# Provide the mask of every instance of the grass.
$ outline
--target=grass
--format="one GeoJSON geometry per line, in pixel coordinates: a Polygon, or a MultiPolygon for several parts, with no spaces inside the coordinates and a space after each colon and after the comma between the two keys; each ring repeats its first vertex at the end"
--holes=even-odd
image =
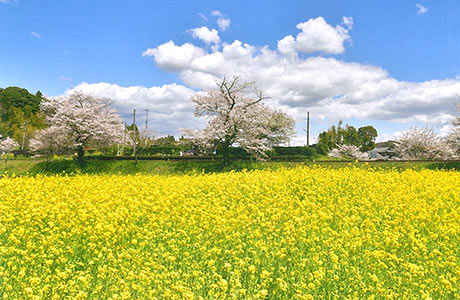
{"type": "Polygon", "coordinates": [[[29,173],[30,173],[31,169],[35,167],[37,165],[41,163],[41,160],[31,159],[10,159],[6,160],[2,159],[0,161],[0,173],[6,173],[10,175],[14,174],[17,175],[25,175],[29,173]]]}
{"type": "Polygon", "coordinates": [[[127,175],[140,174],[165,175],[195,173],[217,173],[231,171],[231,170],[240,171],[245,169],[249,170],[264,169],[276,169],[282,166],[287,167],[292,167],[300,164],[299,163],[279,162],[261,162],[235,161],[225,167],[222,162],[186,161],[178,161],[140,160],[136,163],[128,160],[87,160],[85,167],[81,168],[72,160],[60,159],[47,162],[46,161],[26,160],[9,160],[6,166],[4,164],[0,165],[0,173],[5,173],[18,176],[44,174],[48,175],[63,174],[118,174],[127,175]]]}
{"type": "MultiPolygon", "coordinates": [[[[239,160],[231,162],[229,166],[224,166],[222,162],[216,161],[179,161],[139,160],[136,164],[134,161],[122,160],[87,160],[85,168],[80,168],[72,159],[58,159],[47,162],[42,160],[32,159],[9,159],[5,165],[5,161],[0,161],[0,173],[19,176],[43,174],[49,175],[62,174],[120,174],[124,175],[141,174],[164,175],[195,173],[218,173],[231,171],[254,170],[275,170],[282,167],[289,168],[300,166],[308,166],[315,165],[328,166],[331,168],[342,168],[350,165],[350,163],[341,161],[319,162],[313,162],[309,161],[301,162],[269,162],[243,161],[239,160]]],[[[392,161],[390,162],[364,162],[352,163],[355,167],[367,168],[371,167],[387,169],[395,169],[401,171],[409,168],[414,169],[429,169],[460,170],[460,162],[404,162],[392,161]]]]}

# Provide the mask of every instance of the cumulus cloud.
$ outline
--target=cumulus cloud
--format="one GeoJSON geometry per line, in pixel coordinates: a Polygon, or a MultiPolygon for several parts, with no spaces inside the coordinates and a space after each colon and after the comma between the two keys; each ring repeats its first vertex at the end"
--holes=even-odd
{"type": "Polygon", "coordinates": [[[211,13],[212,16],[216,16],[218,17],[217,22],[218,26],[221,31],[224,31],[229,28],[230,24],[231,24],[231,20],[228,18],[218,10],[216,10],[211,13]]]}
{"type": "Polygon", "coordinates": [[[166,70],[171,71],[182,71],[184,66],[188,65],[194,61],[197,58],[201,57],[206,54],[205,50],[201,48],[195,46],[189,43],[184,44],[181,46],[176,46],[172,40],[168,42],[157,47],[157,48],[145,50],[142,55],[145,56],[154,56],[157,63],[160,67],[166,70]]]}
{"type": "Polygon", "coordinates": [[[343,17],[342,24],[333,27],[326,22],[323,17],[318,17],[299,24],[296,27],[301,31],[295,38],[291,35],[286,36],[278,42],[278,51],[285,55],[292,55],[298,52],[307,53],[312,53],[316,52],[330,54],[339,54],[345,52],[344,43],[345,41],[350,39],[349,32],[353,26],[353,19],[350,17],[343,17]]]}
{"type": "Polygon", "coordinates": [[[415,4],[415,5],[417,9],[417,13],[420,14],[425,14],[428,10],[428,8],[419,3],[415,4]]]}
{"type": "Polygon", "coordinates": [[[201,40],[207,44],[205,45],[215,44],[213,45],[218,45],[220,42],[220,38],[216,29],[212,29],[210,30],[207,26],[203,26],[198,28],[194,28],[189,30],[193,37],[201,40]]]}
{"type": "Polygon", "coordinates": [[[82,83],[75,87],[66,91],[66,95],[76,90],[99,98],[106,98],[113,101],[113,105],[127,122],[130,124],[130,119],[133,109],[137,109],[138,114],[137,119],[138,126],[144,122],[144,109],[149,109],[149,127],[153,129],[158,135],[165,135],[169,134],[176,135],[180,134],[180,128],[198,128],[203,125],[194,115],[194,107],[189,98],[194,91],[184,86],[175,84],[170,84],[157,87],[152,87],[134,86],[124,87],[114,84],[102,82],[98,83],[82,83]]]}
{"type": "Polygon", "coordinates": [[[301,31],[296,37],[289,35],[280,40],[276,49],[271,49],[267,46],[255,46],[236,40],[231,43],[223,43],[220,50],[209,53],[205,49],[188,44],[178,45],[171,41],[154,48],[145,50],[144,54],[152,56],[156,64],[163,70],[176,73],[186,86],[198,89],[215,87],[215,82],[225,76],[241,75],[247,80],[255,81],[270,99],[267,104],[281,108],[298,119],[298,124],[303,124],[304,113],[308,109],[315,120],[328,120],[328,125],[339,120],[361,119],[394,122],[410,125],[425,124],[438,128],[449,124],[460,92],[460,81],[456,79],[434,80],[423,82],[400,81],[390,76],[387,71],[378,66],[341,61],[333,57],[316,56],[302,57],[298,53],[305,52],[340,53],[344,51],[343,42],[350,39],[348,32],[353,27],[353,20],[345,17],[340,25],[332,27],[321,17],[301,23],[297,26],[301,31]]]}

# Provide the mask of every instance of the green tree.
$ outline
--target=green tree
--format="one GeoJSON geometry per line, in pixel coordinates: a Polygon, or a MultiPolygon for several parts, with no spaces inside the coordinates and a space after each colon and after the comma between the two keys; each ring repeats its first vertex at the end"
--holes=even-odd
{"type": "Polygon", "coordinates": [[[4,89],[0,88],[0,135],[9,136],[21,142],[25,131],[25,146],[27,147],[29,138],[30,138],[35,130],[46,127],[43,117],[40,112],[40,105],[44,98],[39,90],[35,95],[30,93],[25,89],[17,87],[8,87],[4,89]]]}
{"type": "Polygon", "coordinates": [[[361,140],[358,131],[355,127],[348,125],[346,125],[345,128],[342,129],[343,133],[343,136],[342,143],[340,144],[347,145],[361,146],[361,140]]]}
{"type": "Polygon", "coordinates": [[[361,151],[367,151],[371,150],[375,148],[375,143],[377,136],[378,136],[377,131],[373,126],[364,126],[366,127],[361,127],[358,129],[358,133],[360,138],[361,144],[361,151]]]}
{"type": "Polygon", "coordinates": [[[335,125],[331,126],[328,130],[320,133],[318,139],[317,147],[320,153],[324,154],[328,153],[331,149],[335,148],[339,140],[341,140],[341,121],[340,121],[337,127],[335,125]]]}
{"type": "Polygon", "coordinates": [[[153,144],[156,146],[176,146],[177,144],[177,142],[174,136],[170,135],[169,135],[165,137],[160,137],[154,140],[153,144]]]}
{"type": "Polygon", "coordinates": [[[325,154],[341,145],[353,145],[359,147],[361,151],[367,151],[373,149],[375,146],[375,140],[377,136],[377,132],[375,128],[371,126],[360,127],[357,131],[355,127],[347,124],[343,128],[341,120],[337,125],[338,126],[333,125],[326,131],[320,133],[318,139],[317,148],[319,153],[325,154]]]}

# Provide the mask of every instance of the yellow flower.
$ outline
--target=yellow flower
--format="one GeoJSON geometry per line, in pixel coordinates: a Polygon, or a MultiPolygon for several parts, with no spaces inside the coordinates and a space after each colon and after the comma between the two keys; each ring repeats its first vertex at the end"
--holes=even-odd
{"type": "Polygon", "coordinates": [[[260,277],[263,279],[265,279],[269,277],[270,273],[266,270],[262,270],[260,277]]]}
{"type": "Polygon", "coordinates": [[[261,299],[265,299],[268,295],[268,290],[264,289],[262,289],[261,291],[260,289],[259,296],[261,299]]]}
{"type": "Polygon", "coordinates": [[[248,268],[248,271],[251,273],[255,273],[256,269],[256,267],[252,265],[251,264],[248,268]]]}
{"type": "Polygon", "coordinates": [[[338,169],[316,166],[211,174],[202,173],[168,176],[138,175],[97,175],[0,177],[0,276],[3,280],[0,290],[3,299],[38,299],[50,294],[52,299],[86,299],[90,293],[94,299],[225,299],[229,298],[260,299],[280,298],[321,299],[325,292],[355,299],[367,294],[390,299],[446,298],[460,294],[458,252],[460,225],[460,171],[380,169],[352,164],[348,167],[338,169]]]}

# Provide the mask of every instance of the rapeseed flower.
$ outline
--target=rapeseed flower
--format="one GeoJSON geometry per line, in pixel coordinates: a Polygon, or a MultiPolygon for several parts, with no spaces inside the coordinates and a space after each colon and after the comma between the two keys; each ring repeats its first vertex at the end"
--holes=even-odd
{"type": "Polygon", "coordinates": [[[323,299],[328,298],[351,299],[460,299],[460,173],[453,171],[360,169],[352,166],[342,169],[319,167],[174,176],[75,175],[71,176],[4,177],[0,179],[0,299],[323,299]]]}

